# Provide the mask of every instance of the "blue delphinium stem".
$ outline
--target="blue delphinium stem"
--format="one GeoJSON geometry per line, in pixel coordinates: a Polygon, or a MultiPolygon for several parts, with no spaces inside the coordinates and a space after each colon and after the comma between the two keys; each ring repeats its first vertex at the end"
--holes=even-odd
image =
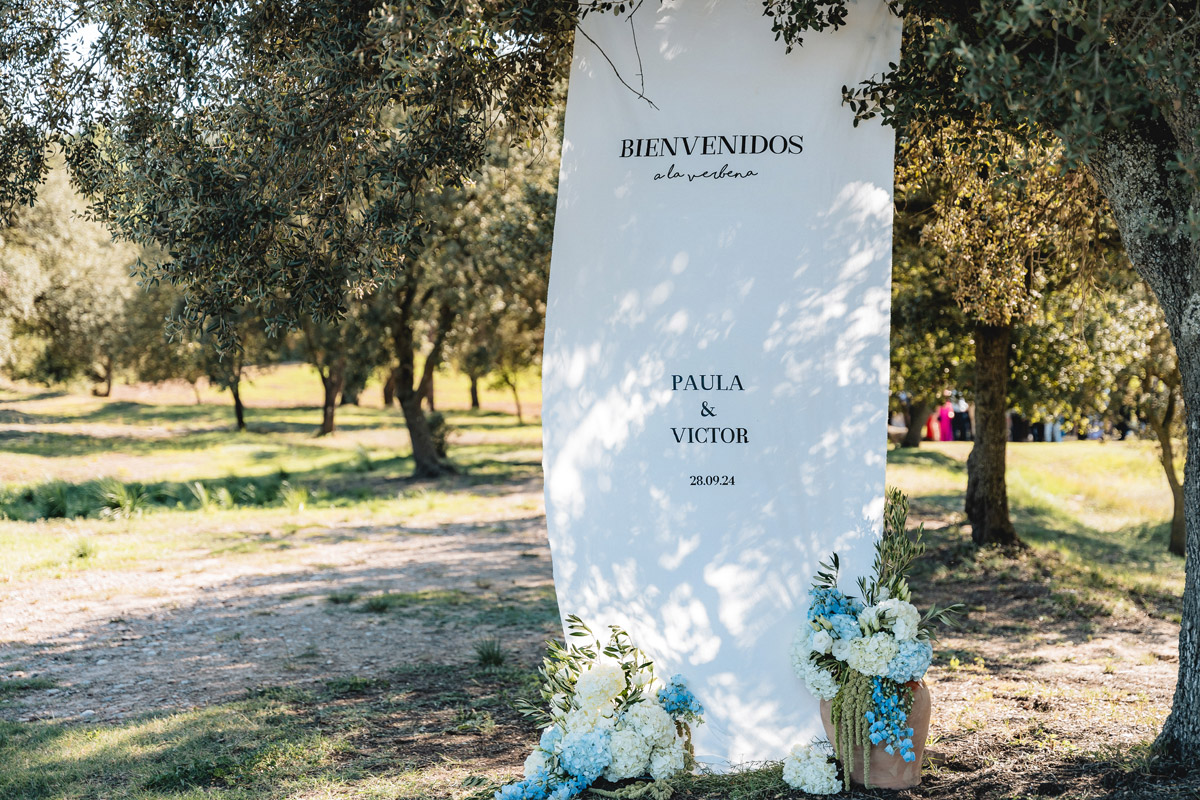
{"type": "Polygon", "coordinates": [[[905,763],[915,761],[912,739],[913,729],[907,725],[907,714],[900,696],[900,687],[893,682],[879,677],[874,677],[872,687],[873,710],[865,713],[865,719],[870,724],[869,733],[872,744],[880,744],[886,742],[885,753],[894,754],[898,751],[905,763]]]}

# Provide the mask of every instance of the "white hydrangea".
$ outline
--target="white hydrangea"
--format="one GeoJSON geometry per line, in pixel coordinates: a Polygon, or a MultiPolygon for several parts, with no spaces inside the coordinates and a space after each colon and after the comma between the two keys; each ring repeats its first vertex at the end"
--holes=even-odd
{"type": "Polygon", "coordinates": [[[568,713],[563,723],[563,727],[566,732],[585,732],[597,729],[612,729],[616,723],[613,718],[614,710],[611,706],[606,708],[592,709],[575,709],[568,713]]]}
{"type": "Polygon", "coordinates": [[[593,663],[578,677],[575,687],[575,700],[580,709],[594,710],[610,704],[626,687],[625,673],[619,662],[611,659],[600,659],[593,663]]]}
{"type": "Polygon", "coordinates": [[[606,779],[614,782],[628,778],[642,777],[649,772],[652,753],[656,748],[665,749],[670,747],[676,733],[675,725],[670,715],[657,702],[645,701],[630,706],[618,719],[610,740],[612,760],[605,773],[606,779]]]}
{"type": "Polygon", "coordinates": [[[551,755],[539,747],[533,750],[524,762],[524,777],[531,778],[540,770],[549,770],[551,758],[551,755]]]}
{"type": "Polygon", "coordinates": [[[635,730],[654,746],[667,743],[670,738],[674,736],[676,731],[675,724],[669,713],[654,701],[643,701],[628,708],[621,717],[617,728],[635,730]]]}
{"type": "Polygon", "coordinates": [[[810,659],[808,663],[808,668],[802,676],[808,690],[816,697],[823,700],[832,700],[837,694],[839,687],[833,674],[828,670],[820,668],[810,659]]]}
{"type": "Polygon", "coordinates": [[[837,765],[829,759],[830,751],[827,742],[816,745],[796,745],[783,762],[783,779],[791,787],[810,794],[837,794],[842,788],[842,783],[838,778],[837,765]]]}
{"type": "Polygon", "coordinates": [[[891,627],[897,641],[906,641],[916,638],[921,617],[920,613],[913,604],[897,599],[889,599],[878,604],[879,612],[894,620],[891,627]]]}
{"type": "Polygon", "coordinates": [[[871,636],[851,640],[846,662],[853,669],[867,676],[881,676],[887,673],[888,664],[898,652],[898,645],[895,638],[889,633],[879,632],[871,636]]]}
{"type": "Polygon", "coordinates": [[[651,778],[657,781],[669,778],[684,770],[685,764],[685,746],[683,738],[673,735],[668,742],[655,747],[650,759],[649,772],[651,778]]]}
{"type": "Polygon", "coordinates": [[[641,777],[647,773],[653,746],[639,731],[628,728],[623,730],[619,729],[612,733],[609,746],[612,759],[604,774],[605,779],[614,782],[630,778],[641,777]]]}
{"type": "Polygon", "coordinates": [[[798,629],[794,638],[791,653],[791,659],[794,672],[801,677],[807,669],[806,664],[809,660],[812,649],[811,644],[812,629],[806,625],[798,629]]]}
{"type": "Polygon", "coordinates": [[[831,651],[834,641],[829,632],[822,630],[814,633],[811,638],[810,645],[812,651],[821,654],[825,654],[831,651]]]}

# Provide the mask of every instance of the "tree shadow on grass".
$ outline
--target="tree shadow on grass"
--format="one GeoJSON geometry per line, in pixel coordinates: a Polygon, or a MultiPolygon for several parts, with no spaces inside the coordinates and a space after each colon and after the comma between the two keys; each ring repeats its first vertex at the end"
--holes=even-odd
{"type": "Polygon", "coordinates": [[[369,678],[331,680],[305,691],[270,685],[252,688],[241,699],[171,715],[143,714],[119,724],[76,726],[42,723],[21,725],[0,722],[0,795],[7,800],[49,800],[60,797],[156,796],[281,797],[315,784],[333,787],[339,796],[361,794],[360,784],[378,786],[377,780],[394,780],[401,788],[417,774],[427,773],[426,782],[460,784],[463,764],[473,770],[514,772],[537,737],[536,728],[513,709],[516,698],[537,700],[535,674],[529,667],[486,668],[441,664],[383,670],[369,678]]]}
{"type": "Polygon", "coordinates": [[[514,663],[534,664],[542,642],[559,631],[559,614],[545,551],[538,543],[541,516],[513,516],[486,522],[439,527],[361,525],[275,536],[259,545],[266,549],[285,542],[340,543],[354,541],[373,546],[339,551],[360,555],[344,565],[323,564],[265,574],[253,570],[173,593],[172,603],[138,602],[141,585],[123,587],[96,619],[36,642],[0,643],[0,674],[19,672],[53,683],[54,690],[26,691],[0,707],[0,718],[77,716],[89,708],[98,720],[148,711],[178,710],[198,702],[226,701],[245,689],[263,683],[302,686],[397,665],[470,662],[476,640],[497,636],[514,663]],[[395,552],[383,565],[361,553],[395,552]]]}
{"type": "Polygon", "coordinates": [[[927,449],[894,447],[888,450],[887,459],[889,465],[904,465],[922,467],[938,467],[965,474],[966,470],[965,462],[954,458],[944,453],[927,449]]]}

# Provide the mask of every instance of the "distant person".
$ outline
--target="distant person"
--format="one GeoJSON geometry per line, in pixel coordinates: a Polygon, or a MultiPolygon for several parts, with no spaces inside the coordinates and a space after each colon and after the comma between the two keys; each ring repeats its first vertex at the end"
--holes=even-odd
{"type": "Polygon", "coordinates": [[[1125,405],[1121,405],[1118,410],[1118,417],[1117,422],[1113,425],[1115,432],[1119,435],[1119,439],[1123,441],[1127,439],[1131,429],[1129,421],[1131,414],[1129,407],[1125,405]]]}
{"type": "Polygon", "coordinates": [[[969,406],[965,399],[961,394],[957,394],[953,404],[954,417],[953,418],[954,436],[955,440],[962,441],[966,441],[972,439],[971,424],[969,412],[969,406]]]}
{"type": "Polygon", "coordinates": [[[953,427],[952,422],[954,415],[954,411],[952,403],[947,399],[939,409],[938,416],[940,439],[942,441],[950,441],[954,440],[953,427]]]}
{"type": "Polygon", "coordinates": [[[939,425],[938,427],[937,413],[933,412],[927,419],[925,424],[926,430],[926,440],[931,441],[939,441],[938,433],[939,425]]]}

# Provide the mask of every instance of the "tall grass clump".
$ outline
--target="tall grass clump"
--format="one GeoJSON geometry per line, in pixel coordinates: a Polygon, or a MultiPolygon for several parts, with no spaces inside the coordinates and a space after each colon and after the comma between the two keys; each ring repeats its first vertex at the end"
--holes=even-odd
{"type": "Polygon", "coordinates": [[[129,519],[142,514],[150,504],[149,496],[141,485],[136,483],[127,484],[112,478],[105,478],[98,482],[94,489],[98,515],[103,518],[114,519],[129,519]]]}
{"type": "Polygon", "coordinates": [[[302,486],[294,486],[285,480],[281,485],[279,496],[285,506],[294,511],[303,511],[310,497],[308,489],[302,486]]]}
{"type": "Polygon", "coordinates": [[[55,480],[37,487],[34,493],[33,503],[38,517],[44,519],[72,518],[85,514],[88,507],[86,491],[83,487],[60,480],[55,480]]]}

